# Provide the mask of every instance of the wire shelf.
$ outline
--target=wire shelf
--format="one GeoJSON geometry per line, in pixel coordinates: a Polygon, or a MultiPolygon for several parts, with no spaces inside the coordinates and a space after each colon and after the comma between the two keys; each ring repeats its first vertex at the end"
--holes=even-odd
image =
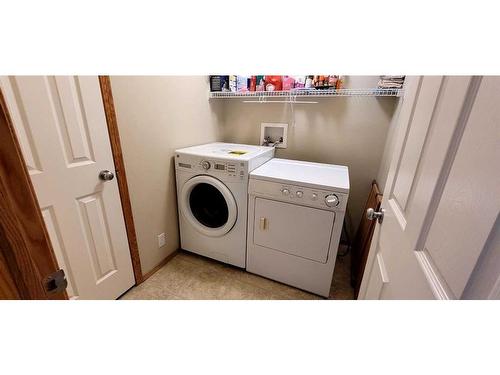
{"type": "Polygon", "coordinates": [[[340,96],[349,97],[400,97],[403,93],[403,89],[386,89],[372,88],[370,89],[300,89],[285,91],[258,91],[236,92],[210,92],[209,97],[212,99],[247,98],[256,97],[260,98],[283,97],[293,98],[300,97],[336,97],[340,96]]]}

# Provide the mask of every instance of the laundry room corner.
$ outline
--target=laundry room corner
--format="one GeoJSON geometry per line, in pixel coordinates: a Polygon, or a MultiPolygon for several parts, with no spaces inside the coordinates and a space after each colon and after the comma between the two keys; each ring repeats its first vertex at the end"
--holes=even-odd
{"type": "MultiPolygon", "coordinates": [[[[383,157],[387,137],[392,134],[396,125],[393,119],[399,100],[389,97],[337,97],[333,98],[314,98],[317,103],[305,104],[267,104],[253,103],[232,99],[222,100],[224,105],[223,111],[222,137],[224,142],[250,144],[259,144],[259,140],[261,123],[288,123],[288,144],[286,149],[276,149],[276,157],[349,166],[351,187],[348,210],[352,224],[350,228],[353,234],[363,214],[363,209],[373,180],[380,176],[385,179],[385,167],[379,174],[380,165],[389,163],[388,156],[383,157]]],[[[344,85],[355,90],[365,87],[376,87],[379,76],[348,76],[344,85]]]]}
{"type": "Polygon", "coordinates": [[[174,164],[173,159],[174,149],[221,140],[220,126],[222,114],[222,103],[209,103],[207,96],[209,89],[207,76],[111,76],[111,82],[129,187],[143,274],[148,274],[180,247],[174,164]],[[165,232],[165,245],[159,247],[158,236],[165,232]]]}
{"type": "MultiPolygon", "coordinates": [[[[256,145],[260,144],[260,127],[263,122],[288,124],[288,144],[286,149],[276,149],[276,157],[344,165],[349,166],[351,187],[347,218],[348,229],[353,236],[362,216],[365,202],[373,179],[385,178],[391,152],[391,144],[396,125],[394,118],[400,101],[385,97],[351,97],[319,98],[317,104],[298,105],[282,104],[263,105],[236,100],[208,100],[209,80],[207,76],[134,76],[112,76],[111,81],[129,186],[143,274],[147,274],[180,247],[178,216],[173,157],[175,149],[216,141],[256,145]],[[158,236],[165,232],[165,245],[159,248],[158,236]]],[[[345,84],[354,89],[376,86],[379,76],[351,76],[345,84]]]]}

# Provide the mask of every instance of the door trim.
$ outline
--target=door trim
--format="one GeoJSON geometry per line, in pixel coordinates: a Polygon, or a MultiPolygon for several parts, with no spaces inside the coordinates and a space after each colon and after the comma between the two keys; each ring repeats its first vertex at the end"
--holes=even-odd
{"type": "Polygon", "coordinates": [[[8,110],[2,91],[0,89],[0,273],[0,299],[68,299],[66,291],[53,294],[47,293],[44,286],[44,279],[59,268],[48,234],[36,196],[8,110]]]}
{"type": "Polygon", "coordinates": [[[134,221],[132,211],[122,151],[112,92],[110,79],[109,76],[99,76],[99,80],[110,141],[121,202],[126,229],[132,264],[136,285],[141,284],[144,280],[142,272],[134,221]]]}

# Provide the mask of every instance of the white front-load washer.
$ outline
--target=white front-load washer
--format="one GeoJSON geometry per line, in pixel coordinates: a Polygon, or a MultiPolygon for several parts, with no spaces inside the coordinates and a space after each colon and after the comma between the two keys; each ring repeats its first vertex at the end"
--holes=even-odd
{"type": "Polygon", "coordinates": [[[324,296],[328,296],[330,289],[349,191],[349,181],[348,168],[343,166],[288,160],[275,158],[250,173],[249,188],[247,271],[324,296]]]}
{"type": "Polygon", "coordinates": [[[274,148],[269,147],[223,143],[212,143],[203,145],[180,149],[175,151],[175,162],[178,210],[181,242],[182,249],[240,267],[244,268],[246,264],[246,238],[247,222],[248,182],[249,172],[271,159],[274,155],[274,148]]]}

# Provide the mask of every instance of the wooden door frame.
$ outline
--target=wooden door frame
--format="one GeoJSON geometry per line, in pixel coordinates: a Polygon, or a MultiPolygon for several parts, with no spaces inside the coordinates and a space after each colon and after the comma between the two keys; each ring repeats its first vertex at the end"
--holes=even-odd
{"type": "Polygon", "coordinates": [[[107,122],[108,130],[115,168],[115,172],[117,180],[123,213],[127,234],[130,252],[136,285],[142,283],[144,279],[142,272],[137,240],[128,187],[124,161],[120,140],[116,115],[110,80],[109,76],[99,76],[99,80],[102,96],[104,109],[107,122]]]}
{"type": "MultiPolygon", "coordinates": [[[[49,294],[45,291],[42,279],[59,268],[31,181],[3,94],[0,88],[0,257],[0,298],[21,299],[68,299],[67,293],[49,294]]],[[[103,102],[119,191],[136,285],[142,283],[144,279],[142,272],[128,186],[109,76],[98,76],[103,102]]]]}
{"type": "Polygon", "coordinates": [[[60,268],[59,267],[43,219],[39,204],[32,184],[2,91],[0,89],[0,299],[68,299],[66,291],[53,294],[47,292],[44,283],[45,278],[60,268]]]}

